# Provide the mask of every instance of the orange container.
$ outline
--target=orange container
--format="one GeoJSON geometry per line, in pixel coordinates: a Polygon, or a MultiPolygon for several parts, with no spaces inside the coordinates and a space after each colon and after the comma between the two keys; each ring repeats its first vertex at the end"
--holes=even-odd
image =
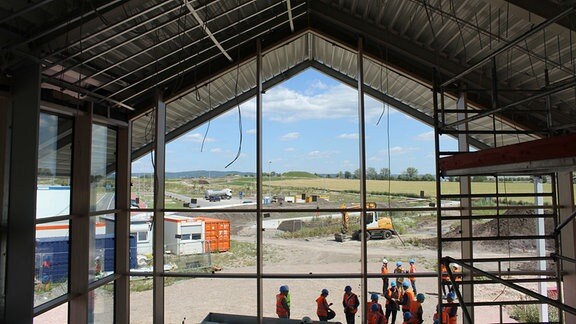
{"type": "Polygon", "coordinates": [[[205,224],[205,231],[204,235],[206,243],[205,249],[208,250],[208,249],[212,252],[224,252],[230,250],[230,221],[226,220],[210,218],[206,217],[195,217],[195,219],[202,220],[205,224]]]}

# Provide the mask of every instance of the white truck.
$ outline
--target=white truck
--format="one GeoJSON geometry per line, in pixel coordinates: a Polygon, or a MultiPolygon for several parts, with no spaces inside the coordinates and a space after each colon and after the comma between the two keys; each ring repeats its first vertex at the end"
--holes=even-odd
{"type": "Polygon", "coordinates": [[[205,190],[205,199],[211,201],[218,201],[222,199],[231,199],[233,194],[232,190],[228,188],[224,188],[226,189],[216,190],[205,190]]]}

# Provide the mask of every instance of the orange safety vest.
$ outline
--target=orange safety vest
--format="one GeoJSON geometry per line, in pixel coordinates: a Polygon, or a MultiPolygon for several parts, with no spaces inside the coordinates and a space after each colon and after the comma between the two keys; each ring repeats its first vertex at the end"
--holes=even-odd
{"type": "Polygon", "coordinates": [[[387,305],[391,302],[388,298],[396,299],[400,300],[402,296],[402,295],[401,291],[397,288],[393,289],[395,288],[390,287],[389,289],[388,287],[387,294],[386,305],[387,305]]]}
{"type": "Polygon", "coordinates": [[[446,267],[445,267],[443,263],[441,266],[441,277],[442,281],[449,281],[450,279],[449,280],[449,275],[448,275],[446,267]]]}
{"type": "Polygon", "coordinates": [[[407,299],[408,301],[406,305],[402,305],[402,310],[405,311],[410,311],[411,307],[411,305],[415,302],[414,293],[411,289],[407,289],[409,290],[405,290],[404,295],[407,295],[407,299]]]}
{"type": "Polygon", "coordinates": [[[353,314],[356,314],[358,310],[357,308],[358,304],[357,303],[358,299],[356,295],[354,293],[350,293],[350,296],[345,293],[343,297],[343,302],[346,310],[353,314]]]}
{"type": "Polygon", "coordinates": [[[286,297],[284,294],[280,293],[276,295],[276,312],[279,317],[287,317],[289,313],[288,309],[286,309],[282,303],[282,302],[286,297]]]}
{"type": "Polygon", "coordinates": [[[442,316],[443,321],[444,320],[446,320],[445,324],[457,324],[457,315],[451,316],[450,317],[450,312],[453,307],[458,307],[452,303],[449,303],[449,305],[445,307],[444,308],[442,316]]]}
{"type": "Polygon", "coordinates": [[[411,322],[416,323],[418,322],[418,318],[417,317],[418,311],[421,307],[421,304],[418,300],[414,301],[410,304],[410,312],[412,315],[412,317],[411,322]]]}
{"type": "MultiPolygon", "coordinates": [[[[411,264],[410,266],[409,273],[416,273],[416,268],[414,264],[411,264]]],[[[414,281],[415,279],[415,277],[409,277],[409,280],[414,281]]]]}
{"type": "Polygon", "coordinates": [[[376,312],[368,314],[368,324],[383,324],[387,323],[385,317],[383,313],[379,312],[376,312]]]}
{"type": "Polygon", "coordinates": [[[389,270],[387,266],[382,266],[381,269],[381,274],[388,274],[389,272],[389,270]]]}
{"type": "Polygon", "coordinates": [[[320,316],[324,317],[327,316],[327,311],[328,307],[327,305],[326,298],[322,295],[321,295],[316,299],[317,305],[317,315],[320,316]]]}
{"type": "Polygon", "coordinates": [[[462,277],[460,273],[460,270],[458,269],[454,269],[455,281],[462,281],[462,277]]]}
{"type": "Polygon", "coordinates": [[[439,324],[448,324],[448,319],[447,314],[444,310],[444,308],[442,308],[440,313],[436,312],[433,316],[433,320],[438,320],[439,322],[439,324]]]}
{"type": "Polygon", "coordinates": [[[376,312],[384,313],[381,305],[377,302],[375,302],[371,301],[367,303],[367,312],[368,318],[369,320],[374,312],[372,312],[372,305],[374,304],[378,304],[379,306],[379,310],[376,312]]]}

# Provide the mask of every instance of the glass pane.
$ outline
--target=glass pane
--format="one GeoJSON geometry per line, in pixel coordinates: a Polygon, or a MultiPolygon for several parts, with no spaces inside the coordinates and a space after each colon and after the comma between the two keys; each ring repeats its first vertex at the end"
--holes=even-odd
{"type": "Polygon", "coordinates": [[[130,280],[130,323],[147,324],[153,324],[153,289],[152,291],[153,280],[149,277],[140,277],[132,276],[130,280]]]}
{"type": "MultiPolygon", "coordinates": [[[[264,235],[263,246],[264,273],[347,273],[360,273],[361,269],[360,256],[361,242],[357,240],[346,240],[346,242],[338,242],[335,238],[335,234],[342,232],[342,213],[324,212],[320,209],[318,212],[270,213],[270,217],[263,220],[264,235]]],[[[351,229],[358,228],[358,217],[350,217],[351,229]]]]}
{"type": "Polygon", "coordinates": [[[64,323],[68,323],[68,305],[69,304],[65,303],[42,314],[35,317],[33,323],[36,324],[43,324],[64,323]]]}
{"type": "MultiPolygon", "coordinates": [[[[253,316],[257,313],[256,300],[256,280],[252,279],[204,278],[189,279],[171,278],[165,278],[165,317],[164,319],[166,323],[202,323],[205,318],[213,322],[226,323],[234,323],[234,321],[229,319],[225,320],[219,320],[214,316],[209,318],[209,314],[231,314],[249,316],[253,316]],[[227,302],[223,300],[227,298],[236,298],[236,302],[227,302]]],[[[150,323],[149,319],[142,316],[138,316],[131,319],[134,323],[150,323]]],[[[248,321],[255,324],[258,321],[248,321]]]]}
{"type": "Polygon", "coordinates": [[[165,269],[180,272],[199,272],[203,273],[212,271],[252,273],[256,273],[256,215],[252,213],[219,213],[210,215],[194,213],[165,214],[165,269]]]}
{"type": "Polygon", "coordinates": [[[58,297],[68,293],[69,255],[69,221],[59,221],[40,224],[36,225],[36,242],[35,265],[35,282],[34,305],[37,306],[58,297]]]}
{"type": "Polygon", "coordinates": [[[91,194],[90,199],[91,207],[91,211],[110,210],[115,208],[116,163],[117,131],[104,126],[94,124],[92,132],[92,151],[91,174],[91,194]]]}
{"type": "MultiPolygon", "coordinates": [[[[253,209],[256,202],[255,194],[256,190],[255,177],[256,169],[255,100],[241,104],[241,126],[239,126],[239,114],[238,109],[233,109],[191,130],[182,136],[167,144],[166,149],[166,195],[165,199],[166,209],[211,208],[240,208],[253,209]]],[[[168,116],[172,108],[168,105],[168,116]]],[[[190,105],[200,104],[191,101],[190,105]]]]}
{"type": "Polygon", "coordinates": [[[73,122],[71,119],[44,113],[40,113],[38,172],[37,209],[37,218],[65,215],[69,215],[70,201],[70,188],[72,148],[73,122]]]}
{"type": "Polygon", "coordinates": [[[88,309],[88,323],[101,323],[103,324],[114,323],[114,282],[110,282],[110,283],[89,292],[88,309]]]}
{"type": "Polygon", "coordinates": [[[153,152],[152,152],[133,162],[131,170],[132,170],[131,180],[132,184],[131,189],[131,209],[140,209],[153,208],[154,204],[153,194],[154,190],[154,176],[152,160],[153,152]]]}
{"type": "Polygon", "coordinates": [[[149,212],[131,212],[130,239],[130,267],[132,271],[143,272],[152,272],[153,252],[153,231],[152,227],[153,225],[152,221],[153,213],[149,212]]]}
{"type": "Polygon", "coordinates": [[[90,218],[90,230],[89,253],[90,257],[89,274],[89,281],[91,282],[97,280],[114,273],[115,261],[115,214],[108,214],[110,215],[98,216],[94,216],[90,218]]]}

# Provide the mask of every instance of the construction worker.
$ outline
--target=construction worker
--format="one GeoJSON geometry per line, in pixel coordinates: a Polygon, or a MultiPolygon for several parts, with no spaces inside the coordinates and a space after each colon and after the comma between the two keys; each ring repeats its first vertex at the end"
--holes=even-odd
{"type": "MultiPolygon", "coordinates": [[[[405,271],[402,266],[402,262],[401,261],[397,261],[396,264],[396,268],[394,269],[394,273],[405,273],[405,271]]],[[[397,277],[396,280],[397,286],[398,288],[402,288],[403,286],[404,277],[397,277]]]]}
{"type": "Polygon", "coordinates": [[[404,318],[403,324],[411,324],[411,322],[412,316],[410,312],[405,312],[403,315],[403,320],[404,318]]]}
{"type": "MultiPolygon", "coordinates": [[[[387,275],[389,272],[388,265],[388,261],[385,257],[382,261],[381,272],[382,275],[387,275]]],[[[383,295],[385,295],[389,285],[389,278],[387,277],[382,277],[383,285],[383,295]]]]}
{"type": "Polygon", "coordinates": [[[368,311],[367,317],[368,319],[372,318],[373,314],[373,313],[372,309],[374,305],[377,305],[376,311],[381,313],[384,314],[381,304],[378,302],[379,298],[379,295],[375,293],[371,294],[371,301],[367,303],[367,313],[368,311]]]}
{"type": "Polygon", "coordinates": [[[280,293],[276,295],[276,314],[277,314],[279,318],[290,318],[290,307],[287,300],[286,296],[288,295],[289,291],[288,286],[284,285],[282,285],[279,289],[280,293]]]}
{"type": "Polygon", "coordinates": [[[438,312],[438,306],[436,306],[436,311],[433,316],[433,320],[435,324],[445,324],[449,321],[448,320],[445,316],[447,314],[444,314],[442,306],[438,312]]]}
{"type": "Polygon", "coordinates": [[[462,277],[460,269],[458,264],[454,264],[452,267],[452,269],[455,281],[454,280],[454,285],[451,287],[450,292],[454,292],[454,288],[456,287],[456,289],[462,280],[462,277]]]}
{"type": "Polygon", "coordinates": [[[392,315],[392,324],[396,324],[396,319],[397,313],[399,309],[399,300],[401,299],[402,295],[396,284],[396,281],[392,281],[390,287],[385,294],[386,302],[385,309],[386,307],[385,317],[387,322],[389,323],[390,315],[392,315]]]}
{"type": "Polygon", "coordinates": [[[347,324],[355,324],[355,316],[358,310],[359,302],[357,295],[352,292],[351,286],[346,286],[344,290],[345,291],[342,304],[343,304],[347,324]]]}
{"type": "Polygon", "coordinates": [[[415,300],[414,292],[412,291],[410,283],[406,280],[403,284],[403,295],[399,303],[401,306],[403,313],[408,312],[410,312],[410,309],[412,304],[415,300]]]}
{"type": "MultiPolygon", "coordinates": [[[[412,257],[409,261],[410,266],[409,271],[410,274],[416,273],[416,270],[415,261],[412,257]]],[[[414,276],[410,276],[412,277],[409,277],[414,294],[417,294],[416,282],[416,278],[414,276]]]]}
{"type": "Polygon", "coordinates": [[[387,322],[385,318],[383,313],[380,311],[379,304],[375,303],[373,304],[372,304],[369,310],[368,320],[368,324],[387,324],[387,322]]]}
{"type": "Polygon", "coordinates": [[[412,316],[411,323],[416,324],[422,324],[423,322],[423,312],[422,303],[423,303],[425,299],[425,295],[421,293],[420,293],[416,295],[416,299],[417,300],[412,303],[410,308],[410,312],[412,316]]]}
{"type": "Polygon", "coordinates": [[[457,322],[457,317],[458,305],[454,303],[455,295],[453,292],[449,292],[447,296],[447,301],[448,305],[444,307],[443,311],[442,318],[447,320],[447,324],[456,324],[457,322]]]}
{"type": "Polygon", "coordinates": [[[329,293],[327,289],[322,289],[321,294],[316,300],[317,306],[317,317],[318,315],[320,321],[328,321],[328,313],[329,307],[333,304],[327,302],[326,297],[327,297],[329,293]]]}
{"type": "Polygon", "coordinates": [[[446,289],[448,286],[448,291],[449,293],[452,289],[450,283],[450,279],[446,268],[444,264],[442,263],[440,266],[440,271],[441,279],[443,294],[445,297],[447,293],[446,289]]]}

